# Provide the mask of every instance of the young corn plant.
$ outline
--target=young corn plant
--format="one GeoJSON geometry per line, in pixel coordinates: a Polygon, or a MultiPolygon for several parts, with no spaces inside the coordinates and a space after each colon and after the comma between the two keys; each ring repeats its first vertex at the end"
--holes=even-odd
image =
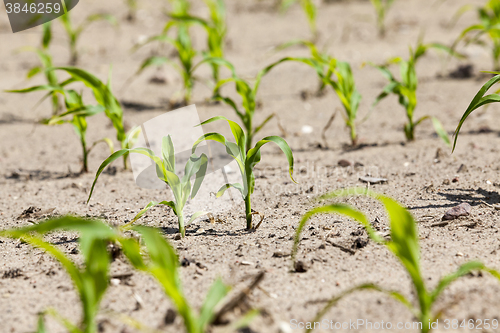
{"type": "Polygon", "coordinates": [[[381,38],[385,37],[386,31],[385,20],[387,12],[393,4],[394,0],[370,0],[372,4],[375,9],[377,18],[377,24],[379,35],[381,38]]]}
{"type": "Polygon", "coordinates": [[[313,40],[317,39],[318,35],[317,24],[317,8],[313,0],[281,0],[281,10],[286,11],[287,9],[298,1],[300,2],[300,5],[306,16],[309,24],[310,30],[313,36],[313,40]]]}
{"type": "Polygon", "coordinates": [[[352,146],[356,146],[358,141],[358,135],[356,129],[356,121],[359,107],[362,97],[356,87],[350,64],[336,59],[323,52],[319,51],[314,43],[306,41],[295,41],[286,44],[280,47],[282,49],[294,45],[303,45],[309,48],[312,57],[307,58],[301,57],[290,58],[292,57],[285,58],[279,61],[295,61],[307,64],[314,69],[320,81],[320,86],[319,91],[323,91],[326,86],[330,86],[336,94],[343,106],[343,117],[347,128],[349,129],[351,142],[352,146]]]}
{"type": "MultiPolygon", "coordinates": [[[[377,243],[385,246],[400,262],[410,277],[417,300],[416,305],[399,292],[385,289],[374,284],[367,283],[349,289],[338,296],[334,297],[327,302],[326,306],[318,312],[313,322],[319,321],[339,300],[356,291],[363,290],[373,290],[381,292],[393,298],[408,308],[421,324],[420,329],[422,333],[430,332],[432,328],[430,324],[439,319],[446,306],[440,309],[435,309],[434,306],[439,297],[448,286],[457,279],[466,275],[473,271],[481,270],[489,273],[500,281],[500,273],[495,270],[488,268],[481,263],[476,261],[468,262],[460,266],[454,273],[444,276],[433,290],[429,290],[425,284],[425,279],[421,272],[420,259],[419,237],[416,222],[408,210],[389,197],[375,193],[365,189],[351,189],[349,190],[342,190],[320,197],[320,199],[327,199],[362,194],[371,197],[380,201],[387,211],[390,223],[390,240],[386,240],[376,233],[365,214],[350,205],[340,203],[327,205],[315,208],[306,213],[301,220],[296,232],[292,253],[292,261],[295,261],[301,232],[312,217],[317,214],[328,213],[344,215],[357,221],[363,226],[372,240],[377,243]]],[[[310,333],[313,328],[305,330],[310,333]]]]}
{"type": "MultiPolygon", "coordinates": [[[[44,73],[47,84],[51,86],[58,86],[58,79],[54,71],[47,70],[53,67],[53,63],[52,56],[50,53],[49,49],[52,39],[51,24],[52,23],[48,22],[42,25],[42,39],[41,46],[37,48],[26,48],[26,50],[31,51],[36,53],[40,61],[40,65],[34,67],[29,70],[27,74],[27,79],[30,79],[39,74],[44,73]]],[[[57,114],[60,110],[59,98],[58,93],[54,91],[50,94],[52,105],[52,115],[57,114]]]]}
{"type": "Polygon", "coordinates": [[[222,101],[231,107],[241,121],[245,129],[245,139],[246,137],[245,148],[246,152],[251,149],[254,137],[274,116],[274,114],[270,115],[261,123],[257,126],[254,125],[254,116],[257,105],[257,95],[262,78],[273,68],[288,59],[282,59],[268,66],[260,71],[257,76],[253,85],[248,81],[238,76],[234,67],[229,61],[219,58],[207,58],[196,65],[195,69],[200,65],[207,62],[211,64],[227,67],[233,75],[229,78],[218,81],[213,91],[213,95],[214,100],[222,101]],[[220,89],[227,84],[232,82],[235,84],[236,92],[240,95],[242,102],[241,101],[242,110],[238,106],[234,100],[228,97],[223,97],[220,93],[220,89]]]}
{"type": "Polygon", "coordinates": [[[82,173],[88,173],[88,156],[95,145],[100,142],[104,142],[108,144],[109,148],[113,153],[113,143],[108,137],[95,142],[92,146],[88,147],[86,138],[87,128],[87,122],[86,118],[100,113],[105,111],[103,107],[99,105],[95,106],[89,105],[85,105],[80,94],[73,90],[64,90],[66,111],[58,115],[55,115],[48,119],[42,120],[42,124],[49,125],[59,125],[67,123],[73,125],[75,132],[80,140],[82,151],[82,173]]]}
{"type": "MultiPolygon", "coordinates": [[[[231,289],[223,283],[221,279],[217,279],[210,288],[205,298],[199,314],[190,306],[184,294],[180,279],[178,268],[179,266],[179,260],[173,248],[156,229],[146,227],[138,226],[133,229],[140,233],[146,249],[146,257],[141,251],[140,244],[136,241],[131,239],[127,239],[127,244],[122,243],[124,253],[132,264],[136,269],[147,273],[154,277],[162,287],[165,293],[172,302],[177,310],[177,313],[182,317],[185,330],[186,333],[204,333],[208,332],[209,326],[215,318],[216,312],[216,308],[231,289]]],[[[251,310],[245,317],[251,316],[254,314],[251,310]]],[[[133,326],[142,326],[138,324],[133,326]]]]}
{"type": "MultiPolygon", "coordinates": [[[[192,96],[192,92],[195,81],[193,74],[193,66],[194,60],[198,53],[194,48],[192,44],[192,39],[190,33],[190,28],[193,23],[189,20],[179,20],[175,19],[168,22],[160,34],[149,38],[144,42],[135,46],[134,51],[143,46],[153,42],[159,42],[161,47],[166,44],[173,46],[179,59],[179,63],[174,61],[168,56],[162,56],[154,55],[147,58],[143,61],[135,75],[141,74],[147,68],[152,67],[158,67],[167,64],[172,66],[179,74],[183,80],[184,90],[183,104],[189,104],[192,96]],[[176,27],[177,33],[176,39],[168,36],[169,31],[176,27]]],[[[174,17],[185,17],[189,16],[189,2],[185,1],[171,1],[173,9],[169,16],[174,17]]]]}
{"type": "MultiPolygon", "coordinates": [[[[215,318],[216,308],[231,289],[223,283],[221,279],[217,279],[209,290],[199,314],[190,306],[183,292],[178,270],[179,260],[174,250],[156,229],[144,227],[138,227],[134,228],[142,237],[145,248],[144,250],[137,239],[125,237],[117,231],[101,221],[67,216],[45,221],[29,227],[0,231],[0,237],[10,238],[20,240],[45,251],[56,259],[68,273],[78,293],[82,307],[82,323],[74,324],[57,313],[55,309],[48,308],[39,318],[37,328],[37,333],[46,333],[44,315],[50,315],[60,322],[71,333],[94,333],[98,332],[96,320],[101,301],[109,284],[109,265],[111,261],[111,257],[107,250],[107,244],[115,243],[121,246],[124,254],[134,268],[151,275],[160,283],[166,294],[170,298],[184,322],[185,332],[190,333],[205,333],[215,318]],[[74,263],[59,249],[53,245],[43,240],[44,236],[57,231],[69,231],[79,233],[79,248],[84,260],[83,265],[74,263]]],[[[124,316],[120,316],[124,321],[136,327],[143,327],[138,322],[124,316]]],[[[256,311],[250,311],[244,318],[246,323],[256,315],[256,311]]]]}
{"type": "Polygon", "coordinates": [[[207,213],[203,212],[197,212],[193,214],[186,225],[184,221],[184,207],[188,199],[193,199],[196,195],[201,185],[206,173],[208,159],[206,155],[197,156],[193,153],[185,165],[184,174],[181,178],[176,173],[174,146],[170,135],[162,138],[162,157],[156,156],[152,150],[145,148],[122,149],[112,154],[102,163],[97,172],[91,189],[87,203],[90,201],[95,185],[99,176],[106,167],[115,160],[120,157],[130,153],[136,153],[144,155],[151,159],[155,163],[157,176],[162,181],[171,188],[174,197],[174,201],[151,202],[135,216],[133,220],[126,225],[125,228],[129,227],[150,209],[158,205],[165,205],[171,208],[178,219],[179,231],[183,238],[185,235],[185,228],[198,217],[207,213]],[[192,176],[196,176],[193,185],[191,181],[192,176]]]}
{"type": "MultiPolygon", "coordinates": [[[[82,308],[82,319],[80,323],[74,324],[61,316],[53,309],[48,309],[45,313],[54,317],[71,333],[97,333],[96,316],[99,310],[100,303],[109,285],[109,265],[111,258],[107,250],[107,244],[117,238],[116,232],[107,225],[99,221],[88,220],[72,217],[64,217],[50,220],[31,226],[23,228],[0,231],[0,236],[20,240],[45,251],[57,260],[69,275],[78,294],[82,308]],[[60,230],[79,232],[78,240],[80,252],[83,258],[83,265],[73,262],[65,253],[55,246],[43,240],[44,235],[60,230]]],[[[38,333],[45,332],[42,316],[38,323],[38,333]]]]}
{"type": "Polygon", "coordinates": [[[73,66],[77,65],[80,57],[80,54],[78,48],[78,42],[84,30],[88,28],[88,26],[94,22],[104,20],[108,22],[113,26],[117,26],[118,22],[114,16],[107,14],[94,14],[87,16],[81,24],[77,26],[74,26],[71,16],[71,11],[65,10],[66,14],[62,15],[60,18],[62,24],[67,35],[70,54],[70,59],[69,64],[73,66]]]}
{"type": "MultiPolygon", "coordinates": [[[[464,41],[466,45],[471,44],[479,45],[490,50],[493,63],[493,69],[497,71],[500,70],[500,2],[497,0],[489,0],[483,7],[479,7],[476,9],[479,22],[470,26],[463,30],[457,39],[454,44],[456,46],[459,42],[464,41]],[[486,37],[487,42],[486,43],[483,37],[486,37]]],[[[467,5],[460,9],[455,18],[457,18],[467,11],[474,8],[474,7],[467,5]]]]}
{"type": "Polygon", "coordinates": [[[375,66],[389,82],[378,96],[372,106],[374,106],[391,94],[398,96],[398,103],[404,107],[406,112],[407,122],[404,126],[404,131],[407,141],[415,141],[415,128],[427,119],[431,119],[435,130],[439,137],[448,145],[450,145],[450,140],[440,121],[436,117],[424,116],[416,120],[414,118],[414,113],[417,106],[417,97],[418,79],[416,69],[417,61],[430,49],[437,49],[442,50],[450,54],[458,57],[460,56],[450,48],[438,43],[423,44],[419,41],[418,46],[414,49],[410,46],[410,56],[408,60],[404,60],[400,58],[391,59],[386,65],[375,66]],[[401,76],[399,81],[388,68],[392,64],[399,64],[401,76]]]}
{"type": "Polygon", "coordinates": [[[255,187],[255,177],[253,171],[254,167],[261,161],[261,147],[270,142],[274,142],[282,150],[286,157],[289,165],[289,174],[291,179],[295,182],[293,178],[293,167],[294,163],[293,154],[290,148],[285,140],[278,136],[269,136],[262,139],[257,142],[254,147],[248,150],[246,149],[247,139],[247,135],[237,123],[221,116],[217,116],[204,121],[200,125],[208,124],[220,120],[228,121],[235,142],[228,141],[224,136],[219,133],[214,132],[203,135],[193,144],[192,152],[195,153],[197,147],[202,141],[210,140],[218,142],[224,145],[228,154],[237,162],[241,176],[244,184],[236,183],[223,185],[217,192],[216,197],[222,196],[226,190],[232,187],[240,192],[245,203],[245,211],[247,230],[253,229],[252,219],[253,213],[251,207],[251,195],[254,191],[255,187]]]}
{"type": "MultiPolygon", "coordinates": [[[[45,90],[49,91],[49,94],[62,91],[63,87],[75,82],[80,82],[92,90],[95,99],[104,112],[107,117],[111,122],[116,131],[116,137],[120,144],[122,149],[128,149],[132,148],[140,132],[140,127],[135,127],[126,133],[124,126],[123,117],[123,110],[118,100],[112,92],[110,77],[106,85],[94,75],[86,71],[76,67],[56,67],[48,70],[53,71],[59,70],[63,71],[70,75],[69,79],[55,86],[51,85],[45,85],[37,86],[20,90],[9,91],[11,92],[24,93],[29,93],[34,91],[45,90]]],[[[124,169],[128,169],[128,154],[124,154],[123,159],[124,169]]]]}
{"type": "Polygon", "coordinates": [[[454,136],[453,151],[455,150],[459,134],[462,127],[465,121],[472,112],[483,106],[488,104],[500,102],[500,95],[498,94],[500,90],[495,93],[486,95],[486,94],[491,87],[500,81],[500,72],[487,72],[496,75],[483,85],[479,91],[475,96],[469,105],[467,109],[463,115],[455,131],[454,136]]]}
{"type": "Polygon", "coordinates": [[[125,0],[128,10],[127,19],[128,21],[133,22],[136,20],[136,16],[138,7],[138,1],[136,0],[125,0]]]}
{"type": "MultiPolygon", "coordinates": [[[[205,30],[207,34],[207,41],[208,51],[202,51],[203,56],[207,58],[211,57],[216,58],[224,58],[225,39],[227,31],[226,16],[226,9],[224,0],[204,0],[204,1],[210,12],[210,19],[207,20],[202,18],[193,16],[188,14],[171,14],[170,17],[176,20],[187,24],[191,23],[201,25],[205,30]]],[[[212,68],[212,76],[215,84],[219,83],[219,70],[220,72],[219,64],[213,62],[209,64],[212,68]]]]}

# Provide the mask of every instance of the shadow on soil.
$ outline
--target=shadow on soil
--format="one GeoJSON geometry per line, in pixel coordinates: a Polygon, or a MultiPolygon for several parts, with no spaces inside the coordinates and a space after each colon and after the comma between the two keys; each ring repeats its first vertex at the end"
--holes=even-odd
{"type": "Polygon", "coordinates": [[[69,172],[55,172],[43,170],[29,170],[19,169],[11,172],[4,176],[6,180],[7,179],[20,181],[37,180],[39,181],[44,180],[48,180],[70,178],[75,178],[79,177],[82,173],[76,173],[68,171],[69,172]]]}
{"type": "Polygon", "coordinates": [[[411,210],[423,209],[432,208],[450,208],[462,203],[468,203],[472,206],[477,206],[486,203],[492,205],[500,203],[500,194],[495,191],[490,191],[480,188],[476,189],[445,189],[434,193],[440,196],[450,202],[446,204],[431,204],[423,206],[419,206],[407,207],[411,210]]]}

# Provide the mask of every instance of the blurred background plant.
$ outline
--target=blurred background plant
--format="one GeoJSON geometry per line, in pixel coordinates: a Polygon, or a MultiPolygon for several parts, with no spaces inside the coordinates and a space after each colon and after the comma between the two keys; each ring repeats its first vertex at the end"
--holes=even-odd
{"type": "Polygon", "coordinates": [[[466,45],[473,44],[481,46],[490,51],[493,63],[493,70],[498,71],[500,70],[500,1],[496,0],[490,0],[482,7],[476,7],[472,5],[467,5],[461,8],[455,15],[453,21],[453,25],[465,12],[472,10],[476,10],[478,22],[470,26],[463,30],[455,42],[453,47],[455,48],[460,41],[464,41],[466,45]]]}

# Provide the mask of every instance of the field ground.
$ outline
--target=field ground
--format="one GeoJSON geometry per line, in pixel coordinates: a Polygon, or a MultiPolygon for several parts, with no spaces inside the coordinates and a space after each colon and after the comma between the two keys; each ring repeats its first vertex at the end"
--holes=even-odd
{"type": "MultiPolygon", "coordinates": [[[[210,284],[219,276],[240,291],[258,271],[266,270],[265,279],[249,298],[250,305],[264,309],[268,315],[255,320],[250,326],[254,332],[277,332],[283,323],[311,320],[321,306],[307,302],[335,295],[356,284],[370,281],[411,296],[411,284],[404,270],[387,249],[371,242],[359,249],[354,246],[369,237],[353,222],[338,216],[316,216],[304,232],[299,258],[308,265],[307,273],[290,273],[290,258],[273,256],[274,252],[290,253],[294,230],[302,214],[315,205],[311,200],[315,195],[344,187],[363,186],[357,179],[368,174],[388,178],[388,183],[371,187],[394,198],[410,209],[419,223],[423,269],[429,287],[434,287],[440,277],[455,270],[463,262],[478,258],[490,267],[500,268],[500,212],[485,204],[498,204],[500,124],[497,105],[473,114],[465,125],[454,155],[434,134],[430,121],[417,130],[417,142],[405,143],[402,128],[406,116],[393,96],[380,103],[366,121],[359,125],[361,149],[348,150],[348,134],[339,115],[326,133],[328,150],[321,137],[322,128],[340,104],[331,90],[323,97],[300,98],[302,90],[313,91],[318,87],[314,72],[303,64],[289,63],[276,68],[263,79],[257,120],[276,112],[296,159],[296,186],[286,175],[286,160],[276,147],[265,147],[252,207],[266,217],[257,232],[246,232],[242,207],[218,214],[221,222],[197,221],[189,230],[186,239],[174,241],[177,223],[174,214],[163,208],[153,209],[139,223],[162,227],[181,257],[194,263],[181,269],[184,287],[191,302],[199,307],[210,284]],[[463,202],[471,203],[472,214],[443,226],[434,226],[449,208],[463,202]],[[355,251],[352,255],[328,244],[327,239],[355,251]],[[340,159],[353,163],[349,168],[337,166],[340,159]],[[303,133],[304,125],[313,127],[312,133],[303,133]]],[[[80,168],[78,141],[70,126],[50,127],[34,125],[34,121],[50,114],[49,103],[33,108],[42,94],[20,95],[1,93],[0,100],[0,223],[1,229],[35,223],[41,216],[18,217],[31,206],[56,214],[73,214],[103,217],[112,225],[122,225],[150,201],[161,199],[167,193],[136,188],[131,172],[124,172],[118,162],[116,175],[102,174],[90,205],[85,204],[96,168],[109,152],[101,145],[91,153],[89,175],[70,176],[80,168]]],[[[483,1],[397,0],[388,17],[388,35],[383,41],[377,37],[372,6],[366,1],[322,3],[319,16],[320,44],[328,41],[328,48],[335,57],[352,62],[359,91],[363,94],[360,119],[369,113],[371,104],[386,82],[379,72],[363,62],[381,63],[390,57],[408,55],[408,44],[415,44],[420,33],[425,33],[425,41],[451,44],[462,29],[474,22],[474,14],[467,14],[452,29],[447,24],[457,9],[467,3],[479,4],[483,1]]],[[[82,35],[82,67],[104,79],[112,63],[114,88],[121,102],[141,104],[139,108],[125,108],[125,119],[130,126],[142,123],[169,110],[167,102],[181,86],[180,80],[169,68],[160,73],[168,78],[167,86],[147,83],[156,72],[148,70],[127,86],[123,87],[152,49],[145,48],[131,55],[130,49],[139,38],[160,32],[165,20],[155,1],[141,1],[138,21],[133,25],[122,19],[126,11],[122,1],[85,0],[73,11],[76,22],[88,13],[103,10],[119,16],[121,23],[117,30],[98,22],[82,35]]],[[[65,272],[47,255],[15,240],[0,240],[0,332],[33,332],[39,312],[51,306],[74,322],[80,317],[78,299],[65,272]],[[13,278],[6,273],[19,268],[21,276],[13,278]]],[[[302,11],[295,7],[282,17],[274,12],[269,1],[229,1],[229,41],[227,56],[241,73],[252,78],[263,66],[285,55],[308,55],[305,49],[296,48],[273,54],[272,47],[292,39],[310,36],[302,11]]],[[[478,47],[461,49],[470,56],[467,61],[450,60],[432,51],[417,65],[420,78],[418,115],[436,115],[451,135],[473,95],[486,80],[479,72],[492,69],[489,55],[478,47]],[[474,64],[474,78],[460,80],[447,78],[448,72],[465,63],[474,64]]],[[[153,279],[136,272],[127,280],[110,287],[102,305],[101,329],[105,332],[119,332],[125,326],[110,313],[124,313],[152,327],[178,333],[180,325],[163,326],[164,317],[171,305],[153,279]],[[144,301],[138,308],[135,294],[144,301]]],[[[443,308],[443,319],[500,319],[500,284],[489,276],[477,275],[465,277],[446,291],[437,306],[443,308]]],[[[26,70],[38,62],[32,53],[15,53],[21,47],[38,45],[39,29],[11,35],[4,12],[0,17],[0,89],[22,88],[42,81],[23,82],[26,70]]],[[[341,322],[360,319],[376,322],[412,322],[412,315],[398,303],[373,292],[361,292],[343,300],[324,317],[341,322]]],[[[201,119],[217,115],[234,116],[228,107],[204,103],[211,91],[200,82],[193,93],[201,119]]],[[[383,232],[388,228],[382,207],[370,199],[353,198],[346,200],[368,214],[383,232]]],[[[103,115],[89,121],[89,142],[115,133],[103,115]]],[[[57,22],[53,50],[56,64],[66,65],[68,56],[60,26],[57,22]]],[[[58,233],[49,238],[78,259],[74,234],[58,233]]],[[[132,269],[120,258],[112,263],[112,274],[128,273],[132,269]]],[[[273,119],[260,135],[282,134],[277,121],[273,119]]],[[[50,332],[62,332],[62,328],[50,320],[50,332]]],[[[198,31],[196,43],[203,47],[205,37],[198,31]]],[[[468,332],[441,328],[436,332],[468,332]]],[[[209,79],[208,68],[198,74],[209,79]]],[[[194,12],[205,14],[198,3],[194,12]]],[[[130,327],[121,332],[134,332],[130,327]]]]}

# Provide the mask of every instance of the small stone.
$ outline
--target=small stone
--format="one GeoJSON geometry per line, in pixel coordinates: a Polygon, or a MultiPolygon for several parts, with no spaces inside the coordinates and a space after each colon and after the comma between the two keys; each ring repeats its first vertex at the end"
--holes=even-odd
{"type": "Polygon", "coordinates": [[[338,161],[338,166],[343,167],[343,168],[348,167],[352,165],[351,162],[347,161],[349,160],[341,159],[343,160],[338,161]]]}
{"type": "Polygon", "coordinates": [[[369,241],[366,239],[360,238],[358,238],[354,241],[353,248],[360,249],[366,247],[369,241]]]}
{"type": "Polygon", "coordinates": [[[445,179],[444,181],[443,179],[443,185],[450,185],[450,180],[449,179],[445,179]]]}
{"type": "Polygon", "coordinates": [[[278,258],[282,258],[285,257],[290,256],[290,253],[283,253],[283,252],[279,250],[279,251],[274,252],[272,257],[278,258]]]}
{"type": "Polygon", "coordinates": [[[247,261],[243,261],[242,260],[241,265],[248,266],[253,266],[254,264],[254,263],[247,261]]]}
{"type": "Polygon", "coordinates": [[[189,266],[191,262],[186,258],[184,257],[181,261],[181,263],[180,263],[182,267],[186,267],[189,266]]]}
{"type": "Polygon", "coordinates": [[[300,261],[296,261],[294,265],[295,272],[300,273],[302,273],[307,272],[307,268],[303,261],[298,260],[300,261]]]}
{"type": "Polygon", "coordinates": [[[112,278],[111,280],[110,278],[110,284],[114,286],[118,286],[120,284],[120,280],[116,278],[112,278]]]}
{"type": "Polygon", "coordinates": [[[386,183],[389,181],[385,178],[367,177],[360,177],[359,180],[366,183],[373,184],[377,184],[386,183]]]}
{"type": "Polygon", "coordinates": [[[452,182],[455,183],[459,182],[459,178],[458,177],[454,177],[456,178],[453,178],[452,182]]]}
{"type": "Polygon", "coordinates": [[[164,318],[164,324],[166,325],[170,325],[174,323],[176,318],[177,314],[174,310],[170,309],[168,309],[166,314],[164,318]]]}
{"type": "Polygon", "coordinates": [[[302,126],[301,130],[303,134],[309,134],[313,132],[314,131],[313,127],[312,127],[308,125],[303,125],[305,126],[302,126]]]}
{"type": "Polygon", "coordinates": [[[442,219],[443,220],[453,220],[458,218],[459,217],[463,216],[467,216],[470,214],[471,208],[470,204],[466,203],[463,203],[459,205],[452,208],[445,213],[442,219]]]}
{"type": "Polygon", "coordinates": [[[174,240],[181,240],[182,238],[181,234],[179,233],[175,235],[174,240]]]}
{"type": "Polygon", "coordinates": [[[463,253],[459,252],[455,255],[458,257],[462,257],[465,255],[463,253]]]}
{"type": "Polygon", "coordinates": [[[197,233],[204,233],[205,231],[205,229],[201,228],[200,227],[197,231],[197,233]]]}

